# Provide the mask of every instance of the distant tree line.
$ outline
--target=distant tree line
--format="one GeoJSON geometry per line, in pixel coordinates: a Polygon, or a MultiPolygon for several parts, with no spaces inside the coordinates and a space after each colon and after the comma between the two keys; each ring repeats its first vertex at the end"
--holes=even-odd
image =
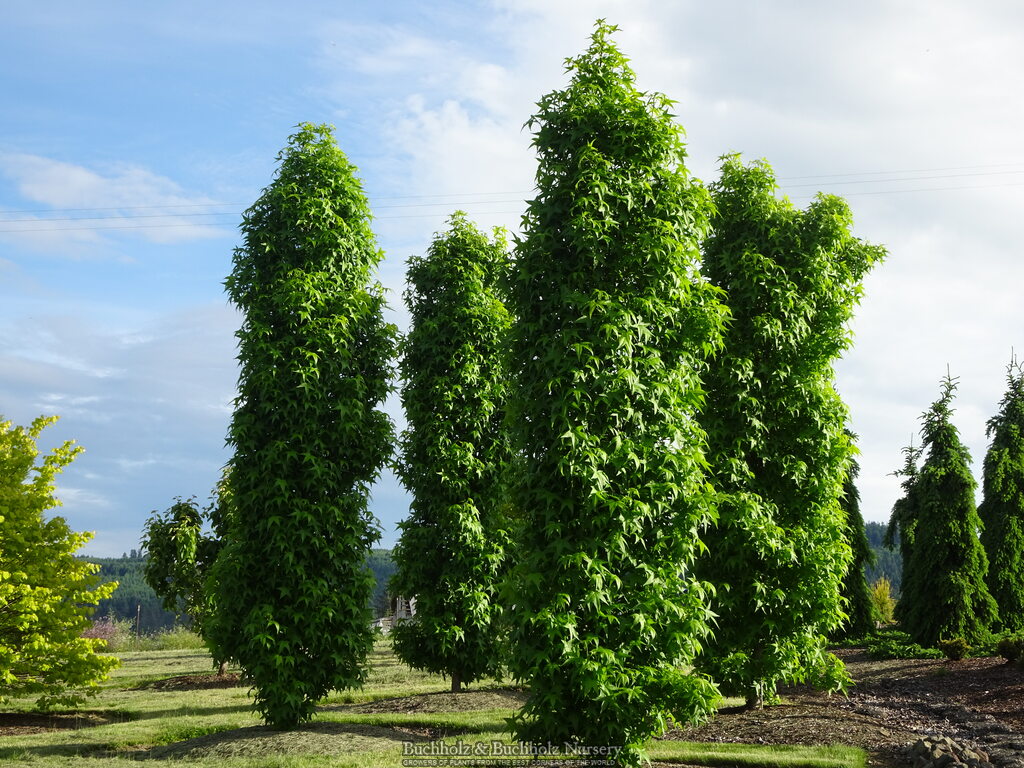
{"type": "MultiPolygon", "coordinates": [[[[134,550],[116,558],[78,557],[83,561],[97,565],[100,583],[117,582],[118,586],[112,595],[99,601],[92,618],[96,621],[107,617],[134,622],[140,617],[140,630],[143,634],[152,633],[171,628],[177,624],[190,625],[192,621],[181,605],[176,612],[163,608],[163,600],[145,580],[145,567],[146,559],[141,552],[134,550]]],[[[380,617],[388,613],[388,599],[387,584],[395,569],[390,549],[374,549],[367,555],[367,565],[374,577],[374,590],[371,598],[375,617],[380,617]]]]}

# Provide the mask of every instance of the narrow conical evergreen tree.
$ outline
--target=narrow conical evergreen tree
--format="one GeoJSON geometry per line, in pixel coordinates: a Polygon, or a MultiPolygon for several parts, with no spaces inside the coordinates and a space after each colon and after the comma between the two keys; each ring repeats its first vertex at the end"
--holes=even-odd
{"type": "Polygon", "coordinates": [[[804,211],[777,195],[773,169],[762,160],[745,165],[737,155],[723,158],[720,180],[711,187],[716,208],[712,236],[705,242],[703,271],[711,283],[725,291],[732,316],[724,347],[706,376],[707,406],[699,418],[709,437],[709,459],[721,497],[718,525],[706,534],[707,553],[697,563],[697,576],[717,586],[712,608],[718,616],[714,637],[697,663],[729,692],[743,696],[754,708],[776,698],[776,687],[783,682],[810,681],[833,689],[846,683],[841,663],[827,651],[827,638],[842,622],[840,587],[851,558],[840,499],[852,446],[845,429],[849,413],[834,387],[834,363],[851,342],[847,325],[860,298],[862,279],[885,252],[852,236],[852,214],[838,197],[821,195],[804,211]]]}
{"type": "MultiPolygon", "coordinates": [[[[916,484],[918,477],[918,466],[923,448],[913,446],[913,436],[909,445],[903,448],[904,466],[890,474],[901,477],[902,496],[894,503],[885,535],[884,543],[887,548],[892,549],[898,546],[901,564],[905,564],[909,561],[913,548],[919,516],[919,506],[917,502],[916,484]]],[[[898,604],[896,612],[898,618],[900,611],[898,604]]]]}
{"type": "Polygon", "coordinates": [[[1006,392],[1000,404],[999,412],[987,422],[987,436],[992,440],[984,461],[983,482],[983,501],[978,510],[984,527],[981,539],[989,560],[988,586],[999,607],[999,628],[1009,632],[1024,632],[1024,368],[1014,359],[1008,367],[1006,392]]]}
{"type": "Polygon", "coordinates": [[[851,458],[844,481],[841,505],[845,515],[846,537],[853,554],[853,559],[842,583],[841,594],[846,601],[847,620],[838,633],[847,637],[863,637],[875,629],[877,617],[865,573],[865,566],[874,563],[875,557],[868,540],[860,507],[860,496],[856,484],[860,469],[857,459],[851,458]]]}
{"type": "Polygon", "coordinates": [[[503,362],[511,316],[503,304],[502,290],[511,260],[501,231],[490,240],[459,211],[451,218],[449,230],[437,236],[425,256],[409,259],[406,298],[412,325],[403,345],[401,398],[409,425],[400,440],[399,478],[412,495],[411,514],[400,526],[401,535],[392,556],[397,568],[391,580],[391,592],[417,598],[415,618],[397,624],[391,633],[396,654],[411,667],[450,676],[453,692],[483,676],[497,672],[501,663],[496,594],[503,567],[507,535],[500,511],[504,503],[502,479],[509,457],[508,442],[503,426],[507,385],[503,362]]]}
{"type": "Polygon", "coordinates": [[[225,285],[231,300],[244,314],[238,334],[240,377],[228,442],[234,449],[231,473],[232,506],[227,541],[211,573],[220,615],[214,627],[216,645],[241,664],[255,688],[255,706],[269,724],[285,729],[311,717],[317,701],[331,690],[359,686],[366,676],[365,658],[373,643],[370,608],[374,580],[365,560],[380,530],[368,506],[370,487],[392,452],[393,426],[381,406],[390,389],[391,364],[397,341],[397,328],[383,320],[384,292],[372,273],[382,257],[371,229],[369,207],[354,167],[340,150],[329,127],[303,124],[280,155],[276,177],[246,213],[241,227],[245,243],[234,252],[234,268],[225,285]]]}
{"type": "Polygon", "coordinates": [[[941,396],[922,416],[922,449],[925,459],[914,480],[911,495],[917,522],[909,559],[904,561],[902,587],[898,616],[902,626],[918,644],[932,646],[944,639],[962,638],[969,643],[979,642],[997,618],[997,609],[985,583],[988,567],[987,559],[979,539],[980,523],[974,500],[975,481],[970,470],[970,456],[951,420],[951,405],[958,384],[948,374],[943,381],[941,396]]]}
{"type": "Polygon", "coordinates": [[[718,694],[709,680],[688,671],[710,627],[705,586],[693,578],[692,564],[700,546],[700,532],[714,512],[705,472],[704,435],[695,418],[704,396],[699,382],[708,355],[718,346],[725,312],[715,291],[698,275],[699,243],[707,233],[710,199],[685,168],[682,135],[665,96],[638,91],[627,61],[610,40],[614,27],[599,22],[588,51],[568,62],[570,86],[542,97],[532,121],[538,158],[537,196],[529,203],[513,272],[510,307],[516,319],[511,336],[510,423],[518,462],[512,499],[524,520],[519,560],[510,583],[512,672],[529,685],[529,698],[514,724],[517,738],[538,743],[624,746],[617,758],[621,764],[639,765],[641,746],[675,719],[683,722],[710,715],[718,694]]]}

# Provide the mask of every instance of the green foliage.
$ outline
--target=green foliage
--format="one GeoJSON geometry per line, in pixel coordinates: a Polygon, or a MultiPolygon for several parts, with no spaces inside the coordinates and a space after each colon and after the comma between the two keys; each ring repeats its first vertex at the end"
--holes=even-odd
{"type": "Polygon", "coordinates": [[[497,585],[502,572],[506,535],[500,512],[505,500],[500,478],[509,460],[508,440],[503,429],[507,383],[502,360],[511,319],[497,286],[506,279],[510,259],[500,230],[491,242],[458,211],[450,220],[450,230],[436,237],[427,255],[409,259],[406,299],[411,314],[411,329],[404,345],[401,363],[402,401],[409,425],[401,440],[400,479],[413,496],[410,517],[400,525],[401,537],[393,553],[398,568],[391,582],[393,593],[416,598],[416,618],[395,625],[392,635],[397,656],[414,668],[450,676],[453,690],[498,671],[500,656],[495,622],[497,585]]]}
{"type": "Polygon", "coordinates": [[[997,617],[997,608],[985,584],[988,562],[978,537],[980,525],[974,498],[975,481],[970,470],[970,456],[951,420],[951,405],[958,384],[948,375],[943,381],[941,396],[922,416],[922,451],[927,453],[924,463],[913,477],[904,500],[909,499],[915,510],[916,523],[909,558],[904,554],[903,589],[896,613],[902,627],[919,644],[933,646],[940,640],[961,637],[970,644],[982,640],[997,617]]]}
{"type": "Polygon", "coordinates": [[[870,588],[870,596],[873,606],[873,612],[879,622],[883,625],[893,623],[895,619],[895,612],[896,602],[892,596],[892,589],[890,581],[884,576],[873,581],[870,588]]]}
{"type": "Polygon", "coordinates": [[[161,599],[165,610],[186,614],[195,628],[202,634],[204,622],[215,610],[213,596],[206,589],[207,574],[222,546],[222,542],[214,533],[204,530],[210,515],[210,508],[201,509],[194,498],[186,500],[178,498],[170,508],[162,513],[154,512],[145,524],[141,546],[147,555],[144,561],[144,576],[147,583],[161,599]]]}
{"type": "Polygon", "coordinates": [[[778,684],[806,680],[832,689],[846,683],[841,664],[825,650],[825,637],[844,621],[839,587],[852,559],[840,499],[853,448],[845,430],[847,411],[834,387],[833,363],[851,343],[847,324],[860,297],[862,277],[885,256],[881,248],[863,243],[851,235],[852,217],[847,205],[835,196],[821,195],[803,212],[776,194],[775,174],[763,160],[744,165],[738,156],[723,157],[720,180],[712,188],[716,209],[712,236],[705,242],[703,271],[712,284],[725,291],[732,316],[723,350],[706,376],[707,407],[700,419],[708,433],[709,459],[721,495],[718,526],[706,535],[707,555],[698,562],[698,575],[718,587],[713,609],[718,616],[714,639],[698,666],[753,706],[772,698],[778,684]]]}
{"type": "Polygon", "coordinates": [[[942,640],[938,640],[937,647],[945,657],[951,660],[961,660],[967,656],[971,649],[971,647],[963,637],[956,637],[950,639],[942,640]]]}
{"type": "Polygon", "coordinates": [[[243,218],[244,245],[235,251],[233,272],[226,281],[228,295],[245,316],[239,333],[240,388],[227,441],[233,446],[226,541],[210,575],[219,610],[211,635],[222,656],[237,660],[255,683],[255,708],[274,726],[288,728],[310,717],[317,701],[330,690],[359,686],[365,678],[364,660],[372,642],[369,608],[374,579],[365,564],[368,551],[380,533],[368,506],[369,489],[391,452],[394,428],[380,406],[389,392],[390,363],[396,347],[397,329],[383,320],[384,290],[371,276],[381,257],[371,230],[369,207],[354,168],[337,146],[329,127],[303,124],[280,155],[277,176],[243,218]]]}
{"type": "Polygon", "coordinates": [[[883,577],[889,581],[891,590],[898,594],[901,586],[902,568],[902,562],[899,552],[886,545],[888,527],[885,523],[873,522],[866,522],[864,529],[868,543],[872,550],[872,561],[865,565],[866,578],[869,583],[873,583],[883,577]]]}
{"type": "Polygon", "coordinates": [[[883,545],[892,549],[897,543],[901,561],[901,591],[903,571],[909,560],[914,547],[917,526],[922,513],[917,492],[918,465],[925,446],[915,447],[912,440],[911,444],[903,449],[904,466],[892,474],[902,478],[901,483],[903,494],[894,504],[890,514],[890,518],[883,545]]]}
{"type": "Polygon", "coordinates": [[[0,703],[10,696],[38,696],[37,703],[43,708],[59,704],[72,705],[95,693],[97,685],[117,663],[116,659],[97,655],[103,641],[80,637],[90,625],[89,617],[98,601],[107,597],[116,589],[116,583],[97,585],[96,566],[74,557],[74,552],[92,537],[91,533],[74,533],[60,515],[47,518],[46,512],[61,505],[55,495],[55,477],[83,450],[69,440],[36,463],[39,453],[36,442],[44,428],[56,421],[56,417],[39,417],[27,428],[14,426],[8,421],[0,421],[0,703]]]}
{"type": "Polygon", "coordinates": [[[907,633],[897,630],[884,630],[876,633],[869,641],[867,645],[867,652],[874,659],[936,659],[943,658],[943,653],[935,648],[927,648],[913,642],[907,633]]]}
{"type": "Polygon", "coordinates": [[[144,572],[145,561],[140,555],[127,556],[116,558],[81,557],[81,559],[99,566],[98,573],[101,582],[117,581],[118,585],[113,595],[100,601],[93,615],[94,620],[103,619],[139,621],[141,631],[149,633],[174,626],[177,620],[175,612],[164,610],[162,601],[145,581],[144,572]]]}
{"type": "Polygon", "coordinates": [[[1020,663],[1024,658],[1024,636],[1016,635],[1018,636],[1008,636],[999,640],[997,646],[997,651],[999,655],[1006,659],[1008,663],[1020,663]]]}
{"type": "Polygon", "coordinates": [[[860,495],[855,483],[859,472],[859,464],[851,457],[843,484],[843,492],[841,503],[845,518],[845,536],[852,550],[853,558],[842,583],[841,594],[846,601],[848,620],[840,629],[840,634],[846,637],[863,636],[873,631],[880,617],[865,575],[865,566],[873,562],[874,554],[866,536],[864,523],[860,508],[860,495]]]}
{"type": "Polygon", "coordinates": [[[691,566],[701,545],[700,532],[714,514],[703,451],[704,435],[694,416],[704,400],[699,377],[719,342],[725,312],[714,289],[698,276],[699,242],[706,234],[711,207],[707,193],[687,172],[681,131],[664,96],[639,92],[627,61],[610,40],[614,28],[599,21],[588,51],[567,62],[571,85],[542,97],[531,123],[539,161],[536,198],[529,202],[512,278],[510,306],[516,319],[510,338],[511,380],[508,421],[517,453],[512,501],[522,519],[520,552],[510,585],[512,672],[529,685],[530,697],[514,725],[517,738],[533,741],[625,745],[621,760],[636,763],[640,746],[674,719],[689,721],[709,715],[717,691],[707,678],[681,670],[692,662],[708,632],[707,586],[694,579],[691,566]]]}
{"type": "Polygon", "coordinates": [[[389,601],[388,596],[388,584],[396,569],[392,556],[392,550],[375,548],[369,552],[367,559],[367,565],[374,577],[374,588],[371,600],[371,604],[374,617],[378,618],[387,614],[389,601]]]}
{"type": "Polygon", "coordinates": [[[992,441],[984,461],[983,480],[983,501],[977,510],[983,525],[981,540],[989,561],[987,584],[999,610],[999,623],[1004,630],[1012,632],[1024,631],[1024,370],[1018,362],[1012,361],[1007,372],[1007,390],[999,406],[999,412],[987,422],[987,435],[992,441]]]}

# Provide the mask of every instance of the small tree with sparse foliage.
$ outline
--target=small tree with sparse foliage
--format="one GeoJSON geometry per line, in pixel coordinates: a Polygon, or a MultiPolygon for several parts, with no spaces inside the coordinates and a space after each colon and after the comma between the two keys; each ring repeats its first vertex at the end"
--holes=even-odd
{"type": "Polygon", "coordinates": [[[884,250],[851,236],[852,216],[844,200],[822,194],[803,212],[776,194],[775,174],[764,160],[744,165],[738,156],[726,156],[712,191],[717,211],[711,237],[705,242],[703,271],[712,284],[723,290],[732,316],[723,350],[706,376],[707,406],[700,418],[708,434],[710,461],[721,496],[718,525],[706,535],[707,553],[698,561],[698,576],[716,585],[717,628],[697,666],[756,708],[773,699],[779,683],[808,681],[833,689],[846,682],[841,663],[826,651],[826,637],[843,622],[840,586],[852,560],[840,499],[853,447],[845,429],[848,413],[834,386],[834,363],[851,342],[847,325],[858,302],[864,275],[884,257],[884,250]]]}
{"type": "Polygon", "coordinates": [[[97,686],[118,663],[115,657],[99,655],[105,641],[81,637],[98,602],[111,596],[118,583],[98,584],[98,566],[75,557],[75,553],[93,534],[72,532],[63,517],[46,515],[61,503],[55,495],[55,477],[83,450],[69,440],[36,463],[39,453],[36,443],[43,429],[58,419],[39,417],[27,428],[13,426],[11,421],[0,421],[0,704],[10,696],[37,696],[37,706],[74,705],[97,692],[97,686]]]}
{"type": "Polygon", "coordinates": [[[992,440],[984,461],[983,486],[983,501],[978,510],[983,526],[981,540],[989,560],[988,587],[999,608],[999,626],[1006,632],[1024,632],[1024,368],[1014,359],[1007,369],[1007,390],[1000,404],[999,412],[987,422],[987,436],[992,440]]]}
{"type": "Polygon", "coordinates": [[[370,610],[373,578],[365,559],[380,530],[368,506],[370,487],[392,453],[393,426],[381,406],[390,390],[391,363],[397,343],[397,328],[383,320],[384,290],[372,275],[382,256],[370,227],[370,211],[355,169],[336,144],[330,127],[302,124],[280,156],[277,176],[243,216],[244,244],[235,251],[233,271],[226,281],[228,295],[244,316],[239,336],[240,385],[227,441],[235,450],[231,463],[231,514],[225,544],[212,572],[220,618],[214,628],[218,647],[241,664],[255,687],[255,706],[268,723],[285,729],[311,717],[318,700],[332,690],[362,685],[367,673],[365,661],[373,641],[370,610]]]}
{"type": "Polygon", "coordinates": [[[502,359],[511,318],[503,303],[501,285],[508,272],[509,256],[503,233],[495,232],[493,241],[473,226],[462,212],[452,216],[448,231],[436,237],[425,257],[412,257],[408,265],[406,299],[411,315],[411,328],[405,341],[401,360],[402,400],[409,426],[401,437],[400,479],[412,495],[411,516],[399,525],[401,534],[392,556],[398,568],[390,581],[393,593],[416,597],[416,616],[395,625],[392,634],[396,655],[412,667],[449,676],[453,692],[481,677],[498,672],[501,661],[496,623],[498,582],[503,569],[507,533],[500,512],[505,500],[501,479],[509,458],[508,441],[503,426],[507,383],[502,359]]]}
{"type": "Polygon", "coordinates": [[[218,666],[218,674],[226,673],[227,661],[211,638],[217,634],[210,629],[218,619],[215,590],[211,589],[209,577],[210,571],[223,546],[226,522],[224,509],[229,496],[226,473],[210,504],[201,509],[195,498],[185,499],[178,498],[172,506],[163,512],[154,512],[145,524],[141,545],[146,558],[143,570],[144,579],[160,599],[165,610],[189,616],[192,627],[207,643],[218,666]]]}
{"type": "Polygon", "coordinates": [[[537,195],[528,205],[513,272],[510,306],[516,319],[511,336],[510,426],[517,452],[512,500],[523,520],[519,553],[507,601],[511,614],[511,671],[529,686],[529,698],[513,724],[517,738],[540,742],[623,745],[620,763],[639,764],[641,746],[675,719],[684,722],[710,715],[718,692],[710,681],[688,670],[710,628],[706,586],[693,577],[692,564],[700,548],[700,533],[715,511],[705,474],[704,435],[695,418],[704,398],[699,378],[720,339],[724,313],[715,290],[699,276],[699,243],[706,233],[711,208],[707,192],[686,171],[682,135],[665,96],[638,91],[628,62],[611,42],[613,27],[599,21],[588,51],[567,62],[571,85],[542,97],[531,121],[538,158],[537,195]]]}
{"type": "Polygon", "coordinates": [[[940,640],[962,639],[971,645],[981,641],[997,617],[997,607],[985,584],[989,564],[979,539],[980,525],[974,498],[976,483],[970,469],[970,456],[951,420],[951,405],[957,386],[956,381],[948,376],[943,380],[941,396],[922,416],[922,450],[926,456],[912,487],[917,521],[909,559],[904,560],[902,591],[896,614],[904,630],[920,645],[935,647],[940,640]]]}

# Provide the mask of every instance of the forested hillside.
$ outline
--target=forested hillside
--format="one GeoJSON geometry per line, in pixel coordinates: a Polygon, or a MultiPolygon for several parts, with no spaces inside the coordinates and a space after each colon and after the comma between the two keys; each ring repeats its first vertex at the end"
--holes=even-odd
{"type": "Polygon", "coordinates": [[[885,523],[867,522],[865,526],[868,541],[876,558],[875,564],[866,566],[867,583],[871,584],[884,575],[890,582],[894,594],[898,595],[900,591],[902,582],[902,566],[899,551],[885,548],[884,541],[887,527],[885,523]]]}
{"type": "MultiPolygon", "coordinates": [[[[102,558],[88,557],[83,559],[100,565],[100,575],[103,582],[117,581],[119,585],[112,597],[100,602],[94,615],[96,619],[111,616],[120,620],[128,620],[134,623],[138,616],[142,633],[150,633],[171,627],[175,622],[175,614],[164,610],[159,599],[143,578],[143,568],[145,559],[140,552],[134,550],[117,558],[102,558]]],[[[374,575],[376,583],[373,600],[375,615],[383,615],[387,607],[386,588],[387,582],[394,570],[390,549],[373,549],[367,562],[374,575]]]]}

